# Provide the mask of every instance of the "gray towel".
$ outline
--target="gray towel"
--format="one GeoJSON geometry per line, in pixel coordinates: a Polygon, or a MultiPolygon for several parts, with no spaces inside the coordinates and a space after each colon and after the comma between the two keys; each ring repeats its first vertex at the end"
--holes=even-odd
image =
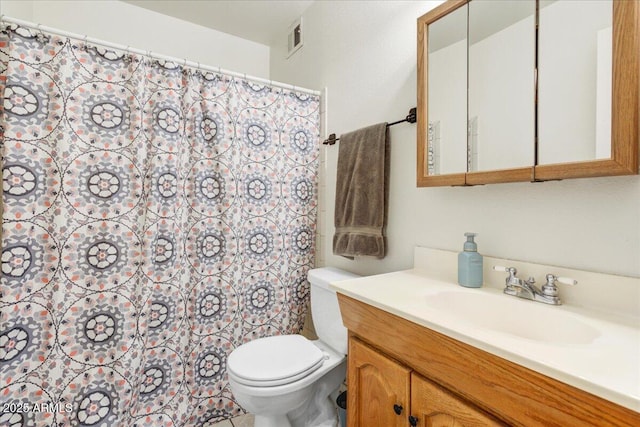
{"type": "Polygon", "coordinates": [[[373,256],[382,259],[385,255],[385,246],[384,228],[386,224],[389,166],[387,134],[387,123],[381,123],[339,136],[340,138],[337,169],[337,177],[334,220],[336,229],[333,239],[333,253],[350,258],[357,256],[373,256]]]}

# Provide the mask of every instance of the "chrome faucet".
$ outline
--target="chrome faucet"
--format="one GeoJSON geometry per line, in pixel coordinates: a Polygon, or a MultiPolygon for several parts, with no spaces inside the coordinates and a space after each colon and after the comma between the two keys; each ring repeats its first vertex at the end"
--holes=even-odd
{"type": "Polygon", "coordinates": [[[505,272],[509,275],[506,279],[504,293],[509,295],[553,305],[558,305],[562,304],[558,294],[557,282],[569,285],[576,285],[577,281],[571,278],[559,277],[548,273],[546,277],[547,281],[540,289],[535,286],[535,279],[530,276],[527,280],[523,280],[517,277],[517,270],[513,267],[494,266],[493,270],[505,272]]]}

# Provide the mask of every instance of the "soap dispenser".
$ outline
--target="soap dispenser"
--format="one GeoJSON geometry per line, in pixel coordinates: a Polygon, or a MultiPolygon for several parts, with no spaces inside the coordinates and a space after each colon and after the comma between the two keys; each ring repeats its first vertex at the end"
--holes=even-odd
{"type": "Polygon", "coordinates": [[[463,251],[458,254],[458,283],[462,286],[467,287],[478,288],[483,285],[483,257],[477,251],[477,245],[474,238],[477,234],[469,232],[465,233],[467,240],[464,244],[463,251]]]}

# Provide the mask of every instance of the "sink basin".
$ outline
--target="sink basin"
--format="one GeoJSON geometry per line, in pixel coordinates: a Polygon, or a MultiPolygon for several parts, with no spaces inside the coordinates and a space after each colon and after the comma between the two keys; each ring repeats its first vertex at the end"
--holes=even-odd
{"type": "Polygon", "coordinates": [[[457,291],[444,291],[426,296],[426,307],[443,312],[449,317],[455,318],[469,323],[473,326],[526,339],[548,343],[561,344],[585,345],[592,342],[601,335],[599,331],[576,316],[562,311],[559,307],[546,306],[540,303],[522,300],[501,294],[494,294],[457,291]]]}

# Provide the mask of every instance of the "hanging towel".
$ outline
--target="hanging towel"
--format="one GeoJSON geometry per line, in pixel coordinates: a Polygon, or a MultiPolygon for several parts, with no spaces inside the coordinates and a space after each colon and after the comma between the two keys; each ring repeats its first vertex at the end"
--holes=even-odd
{"type": "Polygon", "coordinates": [[[388,191],[389,163],[387,135],[387,123],[381,123],[339,136],[340,140],[337,167],[337,177],[334,218],[335,232],[333,239],[333,253],[352,259],[356,256],[373,256],[382,259],[385,255],[385,245],[384,229],[386,222],[388,191]]]}

